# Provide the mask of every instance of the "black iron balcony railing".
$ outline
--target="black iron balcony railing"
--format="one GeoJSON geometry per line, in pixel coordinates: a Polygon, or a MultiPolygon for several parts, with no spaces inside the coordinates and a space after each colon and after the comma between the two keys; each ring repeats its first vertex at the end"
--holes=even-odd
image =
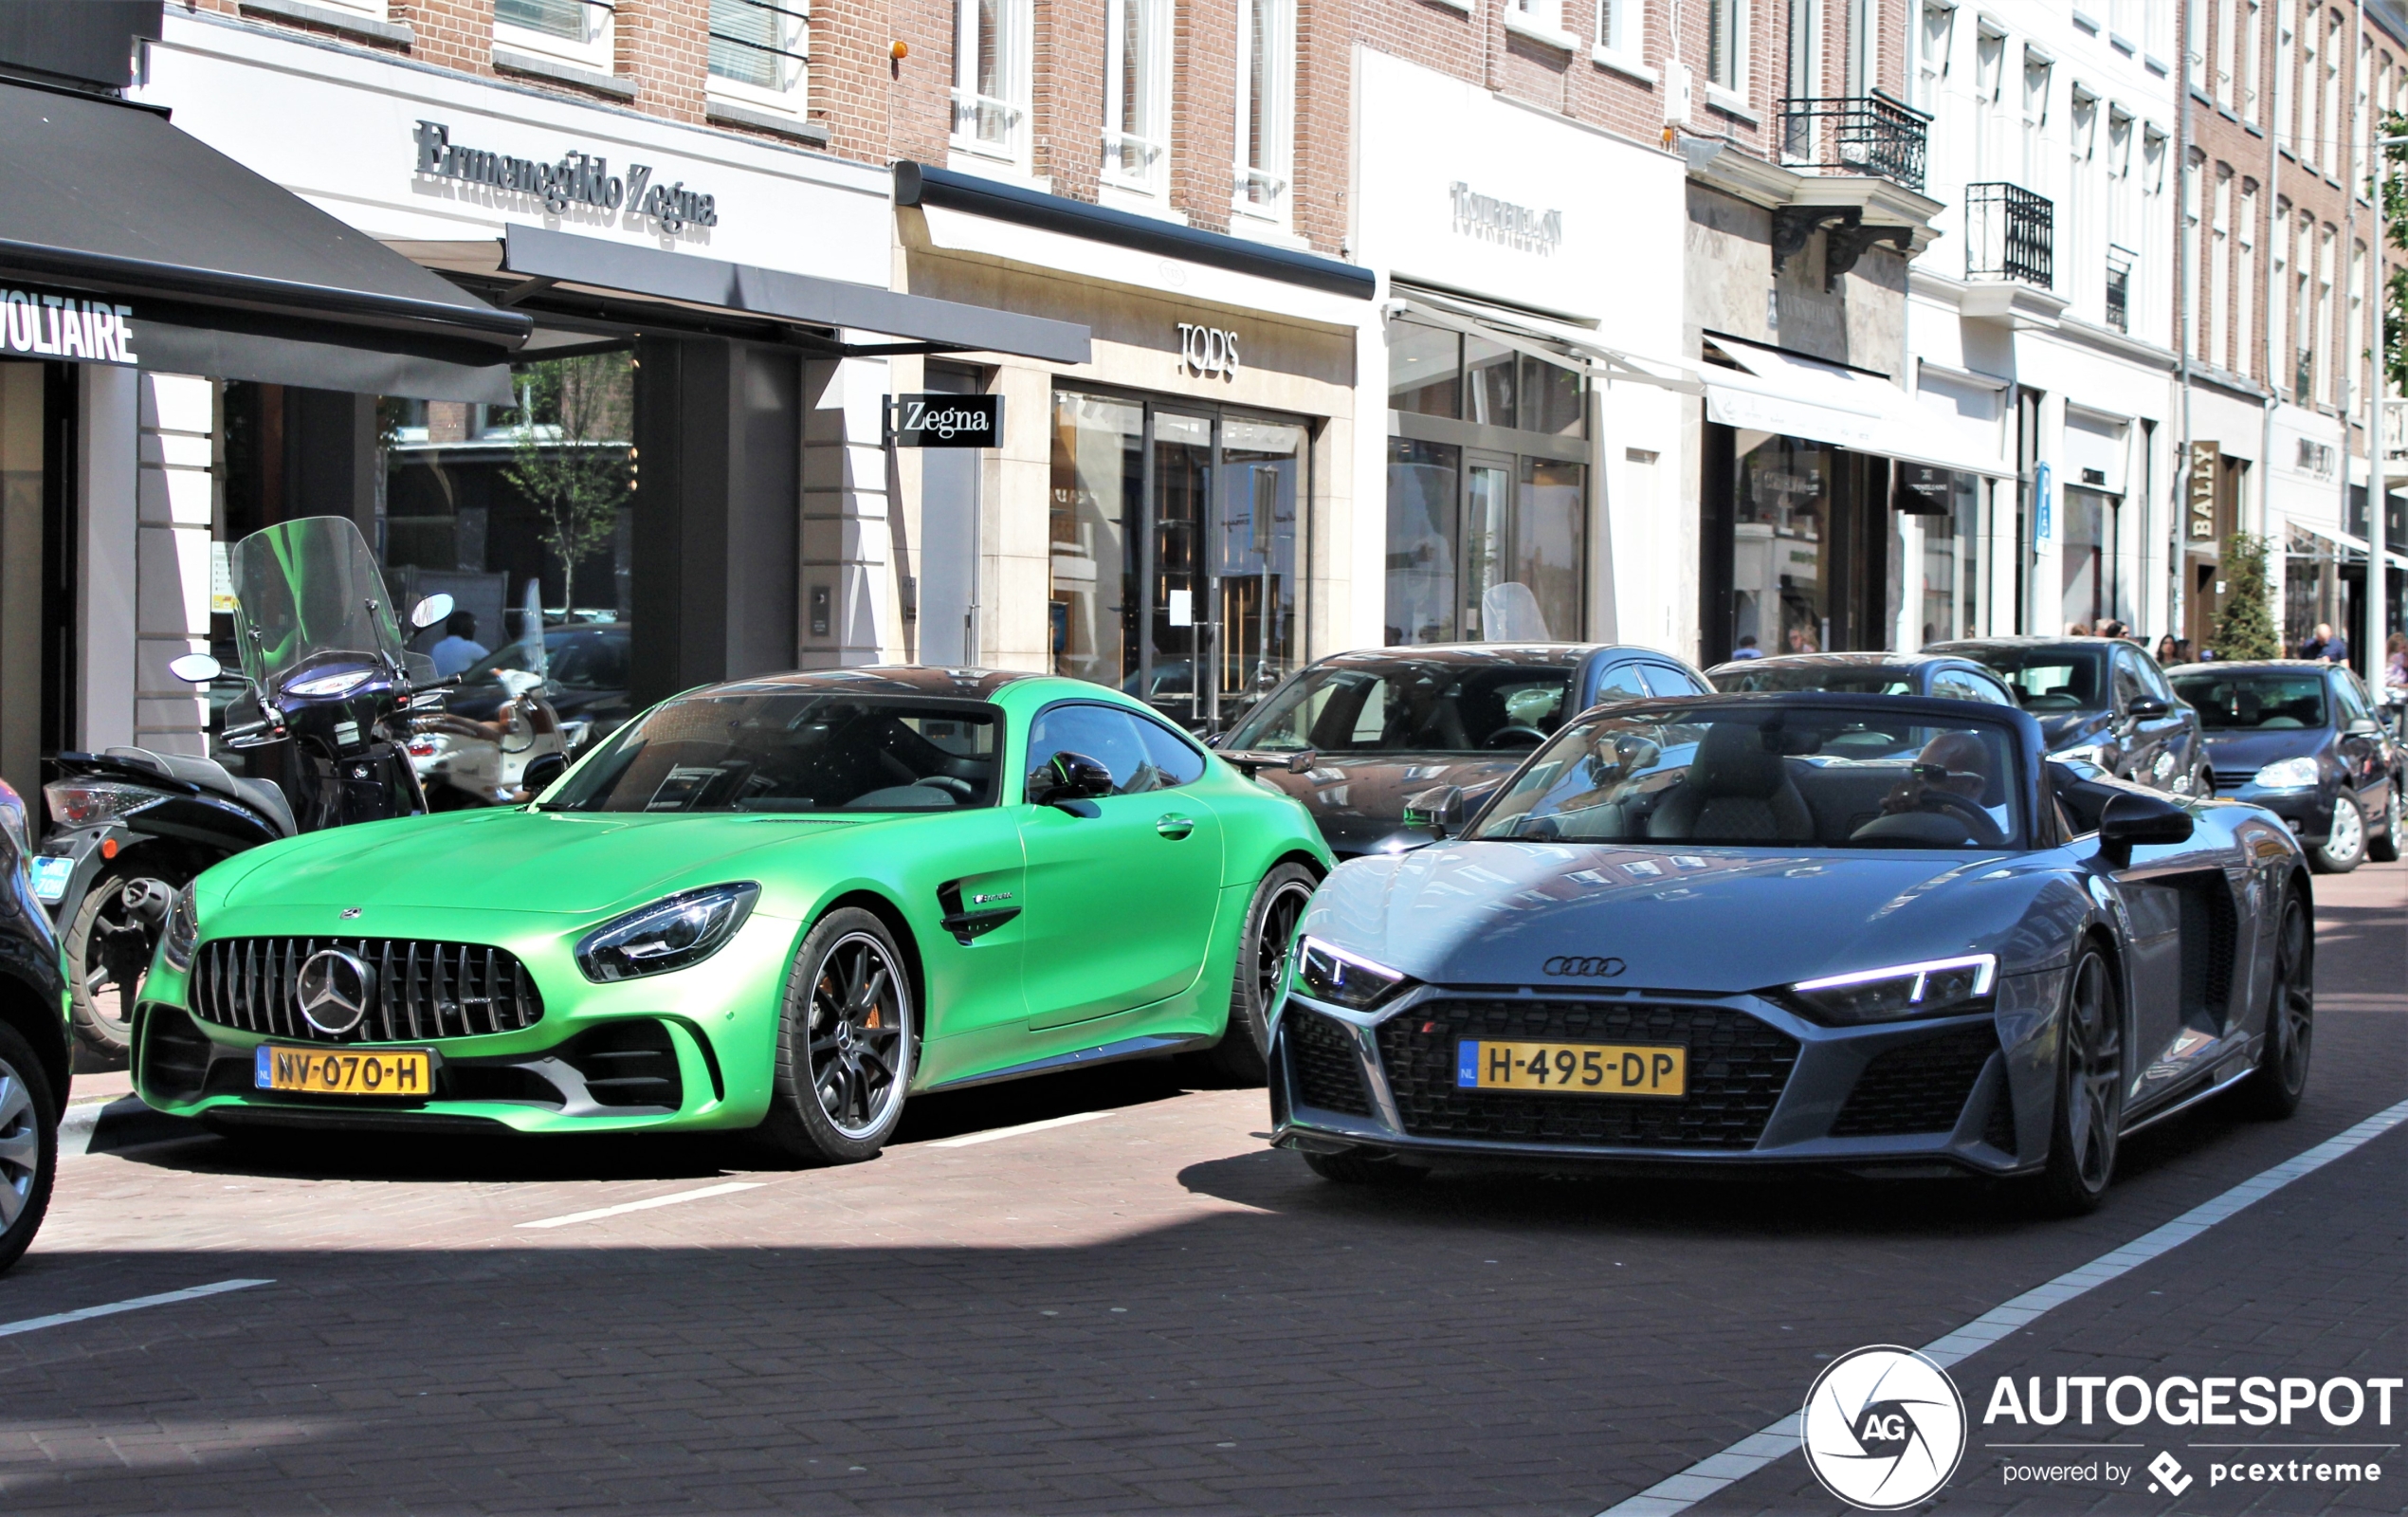
{"type": "Polygon", "coordinates": [[[2128,333],[2131,276],[2136,258],[2133,251],[2112,245],[2108,250],[2105,301],[2107,320],[2116,330],[2128,333]]]}
{"type": "Polygon", "coordinates": [[[1928,116],[1878,94],[1852,98],[1785,98],[1781,102],[1783,160],[1790,167],[1827,173],[1871,175],[1918,191],[1925,187],[1928,116]]]}
{"type": "Polygon", "coordinates": [[[1967,185],[1965,195],[1967,278],[2017,281],[2045,289],[2052,284],[2053,206],[2049,199],[2010,182],[1989,182],[1967,185]]]}

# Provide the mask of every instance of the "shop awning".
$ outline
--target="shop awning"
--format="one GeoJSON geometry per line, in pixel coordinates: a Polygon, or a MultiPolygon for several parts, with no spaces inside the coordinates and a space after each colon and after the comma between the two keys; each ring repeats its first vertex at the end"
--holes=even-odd
{"type": "Polygon", "coordinates": [[[1710,421],[1732,427],[1788,435],[1896,460],[1970,473],[1999,476],[2007,472],[1997,456],[1969,449],[1936,425],[1905,391],[1879,375],[1752,345],[1716,339],[1713,344],[1736,368],[1707,365],[1701,368],[1710,421]]]}
{"type": "Polygon", "coordinates": [[[0,274],[128,303],[139,364],[155,370],[436,398],[508,399],[506,358],[533,328],[527,317],[489,305],[172,125],[164,110],[14,82],[0,84],[0,140],[9,143],[9,193],[0,199],[0,274]]]}
{"type": "MultiPolygon", "coordinates": [[[[2367,539],[2328,525],[2291,519],[2288,524],[2294,533],[2318,538],[2342,550],[2354,561],[2364,563],[2369,552],[2367,539]]],[[[2385,557],[2390,567],[2408,570],[2408,557],[2386,541],[2385,557]]]]}
{"type": "Polygon", "coordinates": [[[1636,383],[1693,395],[1704,393],[1697,375],[1684,366],[1668,361],[1643,358],[1600,342],[1594,333],[1560,322],[1448,297],[1415,287],[1388,302],[1387,314],[1481,338],[1539,359],[1614,382],[1636,383]]]}
{"type": "MultiPolygon", "coordinates": [[[[867,284],[825,279],[524,226],[511,226],[500,247],[496,274],[536,283],[538,293],[555,286],[635,296],[704,310],[732,312],[775,321],[877,334],[907,344],[909,351],[993,352],[1066,364],[1086,363],[1091,354],[1090,330],[1085,325],[900,292],[867,284]]],[[[853,352],[900,351],[885,344],[850,347],[853,352]]]]}

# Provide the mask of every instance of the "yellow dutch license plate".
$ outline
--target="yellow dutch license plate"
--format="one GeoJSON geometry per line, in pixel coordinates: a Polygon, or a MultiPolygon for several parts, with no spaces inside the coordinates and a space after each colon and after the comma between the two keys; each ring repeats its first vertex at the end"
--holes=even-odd
{"type": "Polygon", "coordinates": [[[431,1061],[429,1051],[330,1050],[263,1044],[255,1050],[255,1087],[264,1090],[291,1091],[355,1096],[427,1098],[431,1094],[431,1061]]]}
{"type": "Polygon", "coordinates": [[[1456,1085],[1463,1089],[1503,1089],[1552,1093],[1679,1098],[1686,1095],[1686,1046],[1676,1045],[1622,1045],[1463,1039],[1458,1044],[1456,1085]]]}

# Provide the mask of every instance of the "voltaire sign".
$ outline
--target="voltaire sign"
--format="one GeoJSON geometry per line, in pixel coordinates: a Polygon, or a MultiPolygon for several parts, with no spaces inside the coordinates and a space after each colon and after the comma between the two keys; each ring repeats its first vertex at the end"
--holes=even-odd
{"type": "Polygon", "coordinates": [[[629,163],[623,177],[611,174],[607,158],[578,151],[566,152],[556,162],[524,158],[454,144],[447,124],[420,119],[413,130],[417,174],[473,184],[534,198],[556,216],[578,205],[654,219],[664,232],[675,232],[688,226],[717,227],[715,196],[687,189],[682,180],[666,185],[653,182],[652,167],[629,163]]]}
{"type": "Polygon", "coordinates": [[[0,287],[0,353],[49,358],[120,365],[138,364],[130,305],[46,290],[0,287]]]}
{"type": "Polygon", "coordinates": [[[1450,186],[1453,229],[1458,233],[1495,243],[1523,251],[1550,255],[1559,248],[1562,240],[1562,213],[1560,210],[1540,210],[1472,192],[1465,181],[1456,181],[1450,186]]]}

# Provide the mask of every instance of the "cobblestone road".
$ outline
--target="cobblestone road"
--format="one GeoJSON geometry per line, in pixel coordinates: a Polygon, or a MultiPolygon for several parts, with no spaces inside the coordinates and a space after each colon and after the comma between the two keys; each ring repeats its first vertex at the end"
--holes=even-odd
{"type": "MultiPolygon", "coordinates": [[[[855,1512],[1598,1512],[1795,1410],[1821,1363],[1862,1343],[1925,1343],[2408,1097],[2408,866],[2320,881],[2319,1034],[2309,1097],[2290,1123],[2252,1123],[2211,1108],[2135,1137],[2107,1206],[2079,1221],[2036,1222],[1976,1184],[1444,1179],[1399,1194],[1334,1189],[1264,1144],[1260,1092],[1183,1090],[1158,1069],[1123,1069],[921,1102],[883,1161],[839,1171],[778,1172],[727,1143],[372,1147],[307,1142],[279,1155],[188,1137],[70,1160],[38,1247],[0,1286],[0,1324],[238,1278],[271,1284],[0,1338],[0,1511],[710,1509],[855,1512]],[[1090,1110],[1094,1118],[961,1146],[947,1140],[1090,1110]],[[712,1196],[538,1228],[527,1225],[718,1187],[712,1196]]],[[[1980,1401],[1998,1375],[2408,1375],[2408,1129],[2396,1130],[1960,1365],[1976,1421],[1964,1464],[1937,1505],[1944,1510],[2401,1510],[2408,1471],[2396,1446],[2373,1487],[2189,1485],[2188,1494],[2004,1484],[2000,1467],[2041,1430],[1982,1428],[1980,1401]]],[[[1795,1455],[1710,1497],[1701,1512],[1835,1510],[1795,1455]]],[[[2168,1447],[2203,1478],[2198,1429],[2104,1427],[2077,1433],[2135,1464],[2168,1447]]],[[[158,1133],[103,1126],[102,1144],[158,1133]]]]}

